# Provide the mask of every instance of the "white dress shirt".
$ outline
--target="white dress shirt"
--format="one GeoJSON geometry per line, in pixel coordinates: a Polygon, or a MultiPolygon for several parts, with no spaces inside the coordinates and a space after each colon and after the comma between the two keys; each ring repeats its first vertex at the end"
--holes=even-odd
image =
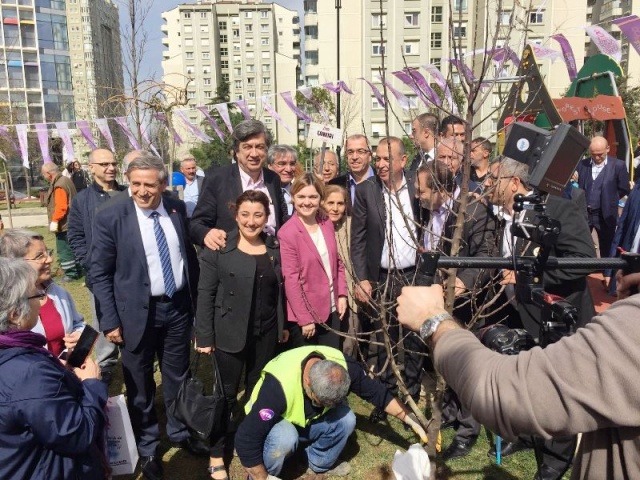
{"type": "MultiPolygon", "coordinates": [[[[139,226],[141,234],[147,262],[151,291],[151,296],[160,296],[166,294],[159,252],[154,231],[154,219],[150,216],[154,210],[150,209],[142,209],[134,202],[139,226]]],[[[184,264],[180,250],[180,245],[178,235],[168,213],[161,202],[159,206],[155,209],[159,214],[158,220],[165,234],[169,250],[174,278],[176,286],[176,291],[180,291],[183,287],[185,282],[184,273],[184,264]]]]}
{"type": "Polygon", "coordinates": [[[608,157],[606,157],[604,161],[599,165],[596,164],[593,160],[594,159],[591,160],[592,176],[592,180],[595,181],[598,176],[607,164],[608,157]]]}
{"type": "Polygon", "coordinates": [[[254,182],[250,176],[240,168],[239,169],[243,193],[244,191],[251,190],[256,190],[265,193],[269,201],[269,215],[267,223],[263,231],[275,236],[276,227],[276,223],[274,203],[271,197],[268,189],[264,181],[264,172],[261,170],[258,180],[254,182]]]}
{"type": "Polygon", "coordinates": [[[415,266],[416,260],[416,248],[412,238],[411,230],[414,224],[412,206],[405,177],[398,192],[393,192],[383,185],[382,190],[386,214],[386,221],[380,267],[387,270],[403,269],[415,266]]]}
{"type": "Polygon", "coordinates": [[[199,196],[198,181],[198,176],[190,183],[187,181],[183,191],[184,199],[187,211],[187,217],[191,218],[197,204],[199,196]]]}
{"type": "Polygon", "coordinates": [[[448,198],[439,208],[431,211],[430,218],[424,236],[424,246],[426,251],[434,251],[438,248],[445,224],[449,214],[453,207],[453,198],[448,198]]]}

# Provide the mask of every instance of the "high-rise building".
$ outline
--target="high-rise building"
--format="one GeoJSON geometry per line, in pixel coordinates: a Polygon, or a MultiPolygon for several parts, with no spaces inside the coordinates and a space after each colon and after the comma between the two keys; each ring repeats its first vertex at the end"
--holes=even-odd
{"type": "MultiPolygon", "coordinates": [[[[195,4],[184,4],[162,14],[165,23],[162,27],[164,51],[162,65],[164,82],[174,87],[186,88],[188,104],[184,108],[191,123],[198,126],[204,118],[195,107],[210,104],[216,96],[217,89],[224,84],[228,85],[229,101],[246,100],[252,116],[261,120],[272,130],[279,143],[297,144],[297,118],[286,106],[279,93],[289,91],[295,94],[299,76],[300,38],[299,20],[296,12],[275,4],[266,4],[256,0],[232,0],[223,2],[199,2],[195,4]],[[289,127],[290,132],[263,110],[261,97],[266,97],[289,127]]],[[[181,130],[186,141],[177,152],[179,156],[199,141],[181,130]]],[[[180,128],[179,122],[173,122],[176,129],[180,128]]]]}
{"type": "MultiPolygon", "coordinates": [[[[0,124],[72,122],[78,119],[87,120],[114,116],[121,108],[111,109],[106,99],[124,91],[117,6],[110,0],[0,0],[0,108],[0,124]]],[[[88,151],[86,142],[75,139],[76,155],[80,158],[88,151]]]]}

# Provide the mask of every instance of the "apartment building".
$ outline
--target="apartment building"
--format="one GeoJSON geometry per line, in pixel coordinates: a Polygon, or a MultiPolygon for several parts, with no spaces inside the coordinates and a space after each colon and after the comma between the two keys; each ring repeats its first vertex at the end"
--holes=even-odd
{"type": "MultiPolygon", "coordinates": [[[[213,1],[184,4],[162,14],[164,22],[162,27],[164,47],[162,65],[164,82],[178,88],[187,88],[188,107],[187,116],[192,124],[199,125],[204,117],[195,107],[210,104],[215,97],[218,86],[223,82],[228,82],[230,101],[246,100],[252,116],[261,120],[270,128],[279,143],[297,144],[298,120],[278,94],[287,91],[295,93],[298,83],[300,68],[300,33],[298,13],[276,4],[266,4],[256,0],[230,0],[222,2],[213,1]],[[263,108],[262,97],[267,97],[269,102],[280,115],[290,131],[274,119],[263,108]]],[[[186,141],[178,150],[178,157],[199,142],[176,122],[175,126],[186,141]]]]}

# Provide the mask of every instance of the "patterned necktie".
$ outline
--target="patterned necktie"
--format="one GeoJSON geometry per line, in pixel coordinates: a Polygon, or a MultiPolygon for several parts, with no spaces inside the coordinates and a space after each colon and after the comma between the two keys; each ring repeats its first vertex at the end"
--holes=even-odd
{"type": "Polygon", "coordinates": [[[154,223],[154,233],[159,252],[165,290],[165,294],[169,297],[172,297],[176,291],[176,286],[172,268],[170,254],[165,234],[160,224],[159,219],[160,214],[156,211],[151,213],[154,223]]]}

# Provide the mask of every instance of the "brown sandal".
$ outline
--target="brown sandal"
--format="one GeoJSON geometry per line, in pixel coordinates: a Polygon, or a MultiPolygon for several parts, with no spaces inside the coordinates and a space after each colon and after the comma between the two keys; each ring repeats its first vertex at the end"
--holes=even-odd
{"type": "MultiPolygon", "coordinates": [[[[225,472],[225,475],[227,473],[226,468],[223,464],[218,466],[209,466],[208,469],[207,469],[210,475],[223,471],[225,472]]],[[[213,479],[216,480],[229,480],[228,473],[226,476],[221,479],[213,479]]]]}

